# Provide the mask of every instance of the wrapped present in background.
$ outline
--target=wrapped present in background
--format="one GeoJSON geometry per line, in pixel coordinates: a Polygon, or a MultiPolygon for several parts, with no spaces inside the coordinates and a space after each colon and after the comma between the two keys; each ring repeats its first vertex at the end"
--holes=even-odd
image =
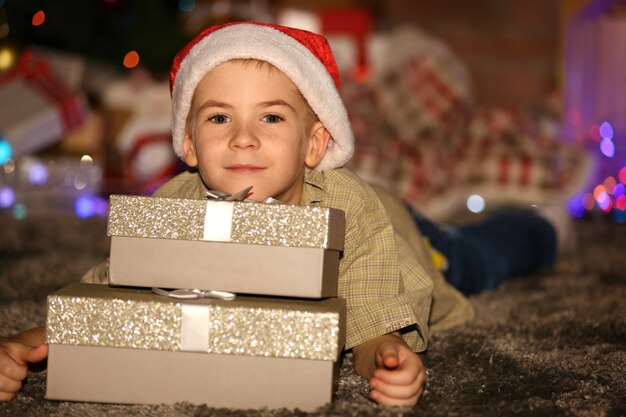
{"type": "Polygon", "coordinates": [[[348,165],[365,179],[384,186],[431,219],[445,222],[458,220],[459,214],[497,209],[503,205],[521,206],[551,204],[562,204],[586,186],[591,170],[591,162],[584,152],[563,142],[554,117],[498,107],[478,108],[473,104],[472,87],[466,68],[446,45],[414,28],[397,28],[388,33],[377,35],[377,58],[371,68],[371,78],[360,83],[348,78],[341,91],[350,115],[356,141],[354,157],[348,165]],[[470,199],[480,201],[479,205],[470,205],[470,199]]]}
{"type": "Polygon", "coordinates": [[[0,121],[0,211],[10,211],[13,217],[20,219],[37,212],[73,212],[80,217],[89,217],[95,215],[106,216],[107,204],[100,196],[103,174],[101,161],[98,157],[101,150],[101,127],[88,106],[82,84],[85,67],[84,59],[75,55],[47,49],[33,48],[23,51],[7,72],[0,74],[0,100],[3,104],[0,121]]]}
{"type": "Polygon", "coordinates": [[[11,148],[11,156],[16,157],[41,150],[61,140],[64,134],[75,129],[83,124],[88,114],[88,106],[84,95],[76,89],[70,88],[63,77],[59,76],[45,55],[26,50],[22,52],[15,67],[0,76],[0,101],[3,105],[3,109],[0,113],[0,132],[11,148]]]}
{"type": "Polygon", "coordinates": [[[372,68],[372,76],[370,82],[379,107],[383,110],[385,118],[401,140],[419,146],[422,135],[438,137],[444,144],[454,143],[465,128],[473,101],[468,70],[444,43],[429,35],[413,27],[401,27],[379,37],[379,49],[378,58],[372,68]]]}
{"type": "Polygon", "coordinates": [[[338,259],[344,243],[344,212],[335,209],[303,206],[249,202],[236,202],[112,195],[110,199],[108,234],[112,237],[109,265],[109,282],[114,285],[173,288],[193,288],[253,294],[313,298],[337,296],[338,259]]]}
{"type": "Polygon", "coordinates": [[[177,300],[145,290],[112,288],[106,285],[73,284],[49,296],[46,335],[49,348],[46,398],[51,399],[81,401],[158,404],[184,401],[214,407],[249,408],[298,408],[302,410],[312,410],[331,401],[337,376],[338,362],[345,340],[345,301],[339,298],[312,301],[243,297],[230,301],[201,299],[195,300],[177,300]]]}
{"type": "Polygon", "coordinates": [[[347,105],[356,139],[355,154],[349,166],[367,180],[381,184],[417,207],[425,207],[434,199],[446,192],[455,182],[454,173],[450,168],[455,146],[462,136],[467,124],[472,98],[468,73],[464,66],[442,42],[414,28],[402,27],[387,33],[378,33],[371,43],[372,53],[371,77],[363,83],[348,79],[341,91],[347,105]]]}
{"type": "Polygon", "coordinates": [[[467,198],[472,194],[479,196],[486,205],[545,205],[559,202],[563,203],[586,185],[591,169],[592,161],[584,152],[561,141],[555,133],[542,121],[522,112],[503,108],[490,108],[485,110],[477,111],[470,122],[466,134],[457,146],[453,166],[458,183],[458,188],[465,187],[463,197],[467,198]]]}
{"type": "Polygon", "coordinates": [[[127,75],[110,81],[106,89],[101,91],[105,120],[109,123],[108,134],[110,159],[107,169],[109,188],[113,193],[122,193],[148,195],[152,193],[168,179],[184,169],[182,161],[175,155],[171,145],[171,108],[169,88],[167,81],[157,80],[146,71],[138,69],[127,75]]]}

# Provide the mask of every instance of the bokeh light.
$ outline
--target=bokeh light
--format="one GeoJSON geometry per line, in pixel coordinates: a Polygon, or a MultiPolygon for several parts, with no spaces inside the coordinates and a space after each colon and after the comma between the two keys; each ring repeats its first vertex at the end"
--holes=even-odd
{"type": "Polygon", "coordinates": [[[21,203],[18,203],[13,206],[12,214],[14,218],[20,220],[25,218],[27,213],[27,210],[25,205],[21,203]]]}
{"type": "Polygon", "coordinates": [[[109,204],[108,203],[108,199],[104,198],[96,198],[95,201],[95,215],[102,217],[107,217],[108,215],[109,204]]]}
{"type": "Polygon", "coordinates": [[[467,206],[469,210],[473,213],[477,213],[475,214],[481,213],[485,210],[486,206],[486,204],[484,198],[479,195],[474,194],[474,195],[469,196],[467,200],[467,206]]]}
{"type": "Polygon", "coordinates": [[[39,10],[33,15],[32,20],[32,25],[35,26],[40,26],[45,22],[46,16],[44,11],[43,10],[39,10]]]}
{"type": "Polygon", "coordinates": [[[15,164],[14,160],[9,158],[3,165],[3,169],[6,174],[12,174],[15,170],[15,164]]]}
{"type": "Polygon", "coordinates": [[[128,52],[125,56],[123,60],[123,64],[126,68],[130,69],[134,68],[139,64],[140,60],[139,54],[135,51],[133,50],[128,52]]]}
{"type": "Polygon", "coordinates": [[[6,46],[1,48],[0,49],[0,71],[4,71],[10,69],[14,64],[16,59],[16,55],[13,49],[6,46]]]}
{"type": "Polygon", "coordinates": [[[624,184],[619,183],[614,187],[613,192],[613,194],[616,198],[623,195],[626,195],[626,188],[624,185],[624,184]]]}
{"type": "Polygon", "coordinates": [[[600,144],[600,149],[602,153],[606,156],[611,158],[614,157],[615,153],[615,147],[611,139],[605,138],[603,138],[600,144]]]}
{"type": "Polygon", "coordinates": [[[0,188],[0,208],[7,208],[13,205],[15,201],[15,194],[12,188],[7,186],[3,186],[1,187],[0,188]]]}
{"type": "Polygon", "coordinates": [[[614,134],[612,125],[608,122],[605,121],[600,125],[599,130],[600,135],[602,138],[612,140],[613,138],[613,134],[614,134]]]}
{"type": "Polygon", "coordinates": [[[88,195],[84,195],[77,198],[74,205],[74,210],[77,216],[81,218],[86,218],[94,216],[98,216],[105,217],[108,215],[108,202],[105,198],[88,195]]]}
{"type": "Polygon", "coordinates": [[[597,200],[598,207],[600,207],[603,211],[608,213],[611,210],[612,206],[612,200],[608,194],[606,193],[602,193],[597,200]]]}
{"type": "Polygon", "coordinates": [[[86,154],[82,156],[80,160],[80,165],[83,166],[89,166],[93,164],[93,159],[90,155],[86,155],[86,154]]]}
{"type": "Polygon", "coordinates": [[[618,174],[618,178],[622,184],[626,184],[626,166],[625,166],[621,168],[618,174]]]}
{"type": "Polygon", "coordinates": [[[595,206],[595,199],[593,195],[589,193],[588,193],[584,195],[583,200],[583,205],[587,211],[592,211],[595,206]]]}
{"type": "Polygon", "coordinates": [[[193,11],[196,5],[196,1],[194,0],[180,0],[178,6],[178,7],[181,12],[189,12],[193,11]]]}
{"type": "Polygon", "coordinates": [[[614,190],[616,185],[616,181],[614,177],[610,176],[606,178],[603,184],[608,194],[614,194],[614,190]]]}
{"type": "Polygon", "coordinates": [[[77,173],[74,177],[74,182],[73,180],[74,188],[77,190],[82,190],[86,188],[88,184],[88,179],[86,175],[82,173],[77,173]]]}
{"type": "Polygon", "coordinates": [[[622,211],[626,210],[626,196],[623,194],[616,198],[615,203],[615,209],[622,211]]]}
{"type": "Polygon", "coordinates": [[[605,189],[604,185],[598,185],[594,188],[593,193],[593,197],[597,202],[602,194],[607,194],[606,187],[605,189]]]}
{"type": "Polygon", "coordinates": [[[11,159],[13,150],[11,144],[6,139],[2,138],[0,138],[0,164],[4,164],[6,163],[11,159]]]}
{"type": "Polygon", "coordinates": [[[615,222],[620,223],[626,223],[626,211],[620,210],[615,210],[611,213],[613,213],[613,218],[615,222]]]}
{"type": "Polygon", "coordinates": [[[95,212],[95,205],[92,196],[83,195],[76,199],[74,206],[74,210],[78,217],[83,218],[91,217],[95,212]]]}
{"type": "Polygon", "coordinates": [[[590,137],[593,141],[598,142],[601,140],[601,136],[599,130],[599,126],[596,122],[596,124],[594,124],[590,127],[589,134],[590,137]]]}
{"type": "Polygon", "coordinates": [[[45,184],[48,180],[48,171],[45,165],[39,162],[35,162],[30,168],[28,172],[28,178],[30,183],[36,185],[41,185],[45,184]]]}
{"type": "Polygon", "coordinates": [[[583,203],[583,198],[579,195],[574,198],[570,199],[567,205],[567,210],[570,215],[576,218],[582,218],[586,212],[585,207],[583,203]]]}

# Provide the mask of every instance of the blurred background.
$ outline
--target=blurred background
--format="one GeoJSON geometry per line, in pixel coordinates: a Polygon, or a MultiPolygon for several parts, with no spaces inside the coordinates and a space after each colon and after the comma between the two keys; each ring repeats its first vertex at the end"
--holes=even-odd
{"type": "Polygon", "coordinates": [[[0,0],[0,213],[20,219],[40,211],[70,212],[80,217],[107,216],[107,197],[112,193],[147,194],[185,167],[171,151],[168,72],[172,57],[192,37],[209,25],[235,20],[252,20],[284,24],[323,33],[328,37],[342,73],[342,91],[358,142],[350,167],[370,181],[381,183],[436,220],[450,220],[462,213],[473,215],[504,205],[531,205],[562,204],[572,217],[604,216],[618,222],[626,222],[626,0],[532,0],[522,1],[478,0],[385,0],[317,0],[0,0]]]}

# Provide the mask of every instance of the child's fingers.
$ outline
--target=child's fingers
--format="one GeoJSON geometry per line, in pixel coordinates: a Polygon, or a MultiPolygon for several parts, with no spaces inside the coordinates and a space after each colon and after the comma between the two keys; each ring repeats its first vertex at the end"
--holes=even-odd
{"type": "Polygon", "coordinates": [[[385,405],[414,405],[417,403],[423,392],[425,383],[425,373],[420,373],[412,383],[404,385],[391,384],[376,378],[372,378],[369,385],[373,388],[370,392],[370,398],[379,403],[385,405]]]}
{"type": "Polygon", "coordinates": [[[28,370],[26,365],[21,365],[16,363],[9,359],[13,363],[1,364],[0,367],[0,378],[4,377],[13,380],[20,381],[27,377],[28,370]]]}
{"type": "Polygon", "coordinates": [[[394,369],[388,369],[380,368],[375,370],[373,376],[389,384],[396,385],[409,385],[414,383],[421,374],[425,380],[425,373],[423,365],[418,356],[411,351],[404,355],[403,356],[401,351],[398,356],[399,366],[394,369]]]}
{"type": "Polygon", "coordinates": [[[11,356],[0,351],[0,378],[5,377],[14,380],[23,380],[27,375],[28,370],[26,364],[17,363],[15,359],[11,356]]]}
{"type": "Polygon", "coordinates": [[[5,393],[9,394],[16,393],[22,386],[21,380],[16,380],[6,377],[0,376],[0,393],[5,393]]]}
{"type": "Polygon", "coordinates": [[[16,397],[16,392],[4,392],[0,391],[0,402],[6,402],[12,400],[16,397]]]}
{"type": "Polygon", "coordinates": [[[372,377],[381,381],[387,384],[400,386],[401,385],[411,385],[416,381],[419,374],[414,372],[404,371],[397,369],[393,370],[381,369],[376,369],[372,377]]]}
{"type": "Polygon", "coordinates": [[[369,395],[372,400],[381,405],[392,406],[413,406],[417,403],[419,398],[419,394],[415,394],[407,397],[398,397],[394,395],[388,395],[378,390],[372,390],[369,395]]]}
{"type": "Polygon", "coordinates": [[[0,347],[0,376],[5,376],[14,380],[23,380],[27,375],[28,371],[27,364],[39,362],[47,357],[48,349],[47,345],[43,344],[35,348],[21,343],[7,342],[0,347]]]}
{"type": "Polygon", "coordinates": [[[391,397],[402,399],[408,399],[413,397],[419,393],[421,388],[417,380],[416,380],[409,384],[403,385],[390,384],[376,378],[372,378],[370,381],[370,385],[373,390],[377,391],[386,396],[391,397]]]}
{"type": "Polygon", "coordinates": [[[7,342],[4,340],[0,346],[0,402],[9,401],[15,398],[16,394],[22,386],[22,380],[26,377],[28,372],[27,363],[32,362],[39,362],[47,357],[48,350],[47,345],[41,345],[35,348],[21,343],[7,342]]]}
{"type": "Polygon", "coordinates": [[[27,351],[23,353],[22,359],[27,363],[35,363],[40,362],[47,358],[48,352],[48,344],[42,344],[38,346],[27,351]]]}
{"type": "Polygon", "coordinates": [[[386,369],[394,369],[398,367],[400,363],[399,351],[396,345],[391,343],[383,343],[378,347],[376,354],[376,367],[386,369]]]}

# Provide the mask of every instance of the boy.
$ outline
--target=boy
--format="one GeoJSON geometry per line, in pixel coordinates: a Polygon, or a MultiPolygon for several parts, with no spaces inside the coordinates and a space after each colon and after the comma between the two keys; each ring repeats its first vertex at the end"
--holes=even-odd
{"type": "MultiPolygon", "coordinates": [[[[422,393],[425,381],[424,367],[416,351],[426,350],[429,328],[449,327],[471,319],[473,313],[468,301],[446,283],[433,266],[411,217],[402,204],[381,190],[376,190],[342,167],[351,157],[354,141],[344,106],[338,92],[338,70],[326,40],[321,36],[295,29],[255,23],[234,23],[207,29],[176,55],[170,75],[173,109],[173,142],[175,151],[194,171],[181,174],[159,189],[155,196],[203,198],[207,188],[233,193],[253,185],[249,199],[261,201],[271,196],[287,204],[303,204],[339,208],[347,214],[345,247],[340,266],[339,295],[346,298],[348,309],[346,349],[353,349],[356,372],[369,380],[371,399],[383,405],[415,405],[422,393]]],[[[43,329],[37,328],[0,342],[0,401],[13,398],[26,374],[26,363],[43,360],[47,353],[43,329]]],[[[107,283],[107,267],[101,267],[88,272],[83,281],[107,283]]]]}

